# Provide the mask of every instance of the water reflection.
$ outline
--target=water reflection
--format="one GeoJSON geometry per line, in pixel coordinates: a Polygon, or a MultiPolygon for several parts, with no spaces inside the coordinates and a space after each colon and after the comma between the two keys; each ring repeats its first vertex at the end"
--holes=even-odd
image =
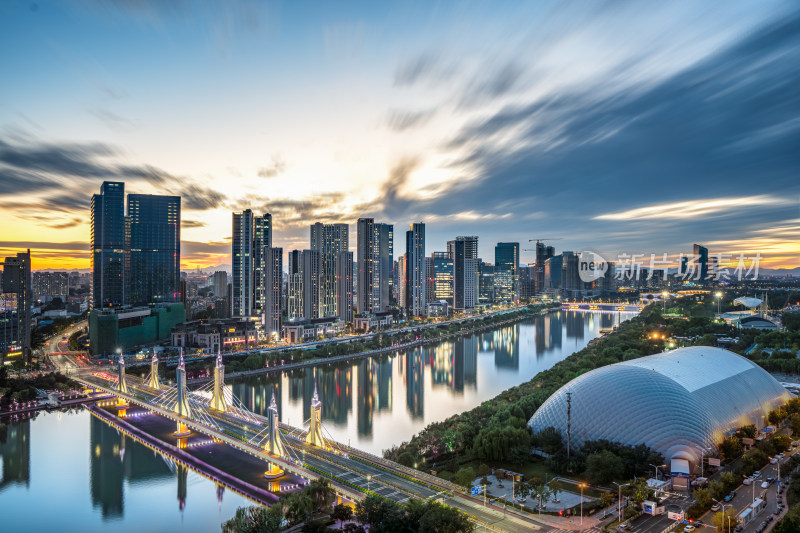
{"type": "Polygon", "coordinates": [[[0,493],[9,485],[18,484],[28,486],[30,482],[30,420],[26,419],[20,422],[7,425],[0,422],[0,458],[2,458],[2,471],[0,471],[0,493]]]}
{"type": "Polygon", "coordinates": [[[252,377],[231,384],[233,392],[254,412],[264,414],[272,394],[276,394],[282,421],[298,426],[309,418],[311,399],[316,385],[323,406],[322,417],[331,435],[342,442],[352,441],[364,449],[378,453],[384,448],[408,438],[429,423],[471,408],[512,386],[527,380],[582,347],[601,330],[628,318],[631,314],[597,314],[581,312],[557,312],[474,335],[414,349],[407,352],[295,371],[288,374],[252,377]]]}
{"type": "Polygon", "coordinates": [[[96,417],[91,417],[89,442],[90,450],[90,492],[93,507],[100,509],[104,519],[122,517],[124,510],[124,483],[136,484],[161,479],[166,479],[172,476],[172,467],[161,456],[127,438],[127,437],[96,417]]]}

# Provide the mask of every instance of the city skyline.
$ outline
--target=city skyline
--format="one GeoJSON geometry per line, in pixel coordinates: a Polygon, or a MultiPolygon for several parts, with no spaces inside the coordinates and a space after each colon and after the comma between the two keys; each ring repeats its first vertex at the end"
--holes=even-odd
{"type": "MultiPolygon", "coordinates": [[[[273,215],[275,247],[306,250],[311,223],[346,223],[354,236],[358,217],[393,224],[398,232],[417,221],[426,224],[426,251],[442,251],[457,235],[479,235],[479,256],[490,262],[498,242],[520,242],[520,264],[534,262],[528,239],[558,236],[557,250],[679,254],[697,241],[713,252],[762,254],[762,268],[800,267],[800,166],[797,86],[800,12],[792,2],[738,2],[702,9],[690,2],[646,7],[634,4],[597,5],[588,10],[559,3],[502,6],[442,4],[435,11],[409,6],[319,6],[314,10],[260,3],[232,3],[216,8],[154,3],[39,4],[35,8],[16,3],[0,6],[0,41],[11,51],[0,95],[0,139],[0,201],[5,219],[0,235],[0,256],[31,248],[34,270],[90,268],[90,197],[103,181],[120,181],[139,193],[182,197],[181,268],[231,265],[231,213],[246,209],[273,215]]],[[[395,243],[394,258],[406,251],[395,243]]]]}

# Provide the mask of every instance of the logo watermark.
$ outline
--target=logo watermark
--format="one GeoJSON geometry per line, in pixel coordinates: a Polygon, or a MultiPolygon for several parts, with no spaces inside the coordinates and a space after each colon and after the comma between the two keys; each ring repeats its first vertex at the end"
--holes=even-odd
{"type": "Polygon", "coordinates": [[[579,254],[578,267],[579,278],[586,283],[590,283],[605,276],[609,268],[609,263],[598,253],[591,251],[584,251],[579,254]]]}

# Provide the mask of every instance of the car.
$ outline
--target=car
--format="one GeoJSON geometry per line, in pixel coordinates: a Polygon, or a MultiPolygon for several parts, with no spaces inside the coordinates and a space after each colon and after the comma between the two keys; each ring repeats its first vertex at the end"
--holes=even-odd
{"type": "Polygon", "coordinates": [[[722,508],[721,507],[719,503],[715,503],[715,504],[711,506],[711,511],[717,512],[718,511],[722,508]]]}
{"type": "Polygon", "coordinates": [[[753,479],[755,479],[761,475],[760,471],[755,471],[752,476],[753,479]]]}
{"type": "Polygon", "coordinates": [[[767,482],[771,484],[774,480],[774,478],[770,477],[769,476],[766,480],[767,482]]]}
{"type": "Polygon", "coordinates": [[[687,525],[684,529],[684,533],[688,533],[693,531],[696,529],[695,526],[691,525],[687,525]]]}
{"type": "Polygon", "coordinates": [[[787,453],[791,453],[793,450],[794,449],[790,446],[784,451],[787,453]]]}
{"type": "Polygon", "coordinates": [[[749,477],[743,480],[743,485],[751,485],[753,482],[753,478],[749,477]]]}
{"type": "Polygon", "coordinates": [[[761,483],[761,488],[764,489],[768,488],[770,484],[768,481],[765,481],[761,483]]]}
{"type": "Polygon", "coordinates": [[[770,464],[774,464],[773,465],[777,464],[778,460],[777,458],[774,458],[770,459],[770,464]]]}

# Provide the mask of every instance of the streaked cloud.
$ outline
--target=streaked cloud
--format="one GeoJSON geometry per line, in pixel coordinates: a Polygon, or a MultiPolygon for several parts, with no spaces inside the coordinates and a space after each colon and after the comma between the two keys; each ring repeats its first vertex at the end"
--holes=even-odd
{"type": "Polygon", "coordinates": [[[794,201],[768,195],[755,195],[757,196],[695,200],[655,205],[633,209],[621,212],[599,215],[593,218],[597,220],[632,220],[655,219],[681,219],[688,218],[697,219],[710,215],[720,213],[739,214],[746,209],[757,208],[774,205],[791,205],[794,201]]]}

